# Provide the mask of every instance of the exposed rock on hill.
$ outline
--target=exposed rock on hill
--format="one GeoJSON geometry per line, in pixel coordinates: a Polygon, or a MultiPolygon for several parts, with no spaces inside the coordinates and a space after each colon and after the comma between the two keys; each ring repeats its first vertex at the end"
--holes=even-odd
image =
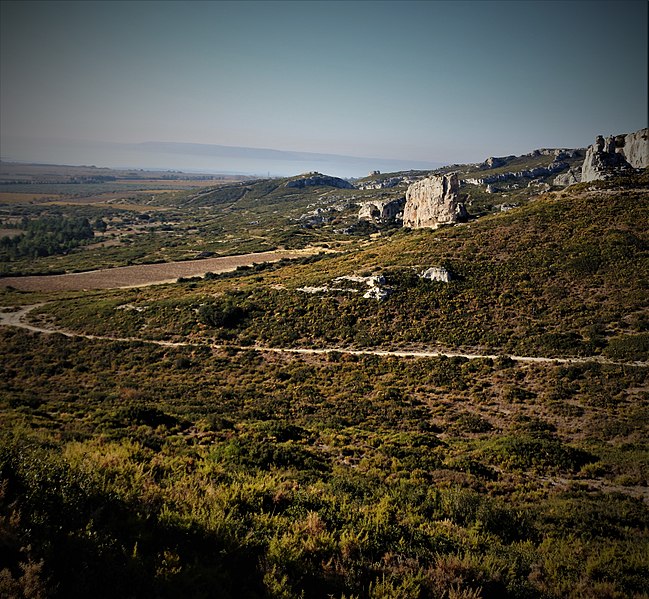
{"type": "Polygon", "coordinates": [[[618,136],[616,146],[617,151],[622,154],[628,163],[635,168],[645,168],[649,167],[649,128],[645,128],[635,132],[622,136],[618,136]]]}
{"type": "Polygon", "coordinates": [[[568,168],[568,163],[555,159],[548,167],[539,167],[513,172],[499,173],[480,178],[467,178],[465,182],[469,184],[478,185],[485,185],[497,182],[501,182],[513,179],[535,178],[547,176],[559,172],[568,168]]]}
{"type": "Polygon", "coordinates": [[[506,157],[490,157],[485,160],[480,166],[481,170],[485,170],[502,167],[515,158],[514,154],[506,157]]]}
{"type": "Polygon", "coordinates": [[[606,179],[628,171],[634,168],[644,168],[649,167],[649,129],[645,128],[633,133],[609,137],[597,136],[595,143],[588,148],[582,168],[582,181],[587,182],[606,179]]]}
{"type": "Polygon", "coordinates": [[[387,299],[392,292],[391,288],[385,286],[385,278],[381,275],[361,276],[345,275],[334,279],[334,283],[350,282],[353,284],[363,284],[367,285],[369,289],[363,294],[363,299],[374,299],[380,301],[387,299]]]}
{"type": "Polygon", "coordinates": [[[561,186],[567,186],[575,184],[580,182],[582,173],[581,167],[577,168],[571,168],[565,173],[557,175],[553,181],[554,185],[561,186]]]}
{"type": "Polygon", "coordinates": [[[582,169],[582,182],[587,182],[605,179],[611,177],[615,173],[628,169],[629,165],[621,154],[616,152],[616,148],[615,137],[611,136],[605,138],[601,136],[597,136],[595,143],[588,147],[582,169]]]}
{"type": "Polygon", "coordinates": [[[396,175],[394,176],[385,176],[381,178],[360,181],[356,185],[357,189],[363,190],[372,189],[385,189],[395,187],[400,185],[409,184],[421,178],[421,176],[409,175],[396,175]]]}
{"type": "Polygon", "coordinates": [[[451,281],[451,274],[446,268],[442,267],[430,267],[421,273],[419,276],[424,279],[432,281],[449,282],[451,281]]]}
{"type": "Polygon", "coordinates": [[[404,226],[414,228],[421,228],[426,227],[435,228],[441,224],[447,224],[459,222],[468,217],[463,201],[464,197],[459,194],[459,182],[456,173],[430,177],[412,184],[407,190],[403,221],[404,226]]]}
{"type": "Polygon", "coordinates": [[[308,173],[299,177],[290,180],[286,182],[285,186],[291,188],[300,188],[320,186],[327,186],[345,189],[352,189],[355,187],[346,180],[335,177],[325,175],[315,172],[313,173],[308,173]]]}
{"type": "Polygon", "coordinates": [[[377,222],[381,222],[397,218],[403,210],[405,203],[405,198],[398,198],[396,199],[379,199],[366,202],[361,205],[358,215],[359,220],[365,220],[377,222]]]}

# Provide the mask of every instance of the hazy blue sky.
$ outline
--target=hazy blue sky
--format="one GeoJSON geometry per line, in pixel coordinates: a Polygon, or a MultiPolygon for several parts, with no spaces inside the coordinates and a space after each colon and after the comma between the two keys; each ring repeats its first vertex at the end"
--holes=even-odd
{"type": "Polygon", "coordinates": [[[591,143],[595,135],[632,131],[647,126],[647,1],[398,2],[2,2],[0,116],[3,158],[39,159],[38,152],[53,139],[131,143],[153,141],[205,143],[449,163],[483,160],[486,156],[526,152],[538,147],[579,147],[591,143]]]}

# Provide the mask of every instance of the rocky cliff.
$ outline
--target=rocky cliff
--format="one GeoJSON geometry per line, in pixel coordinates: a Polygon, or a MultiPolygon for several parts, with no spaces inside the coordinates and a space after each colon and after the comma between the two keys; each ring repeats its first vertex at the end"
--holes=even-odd
{"type": "Polygon", "coordinates": [[[464,221],[468,216],[463,202],[464,198],[459,192],[459,181],[455,173],[445,175],[433,176],[411,184],[407,190],[403,221],[404,226],[414,228],[422,228],[426,227],[435,228],[442,224],[449,224],[464,221]]]}
{"type": "Polygon", "coordinates": [[[618,136],[616,146],[617,151],[622,154],[627,162],[634,168],[645,168],[649,167],[649,128],[645,128],[636,132],[628,134],[622,136],[618,136]]]}
{"type": "Polygon", "coordinates": [[[635,168],[644,168],[649,167],[649,129],[645,128],[633,133],[607,137],[597,136],[595,143],[588,148],[582,167],[581,182],[587,182],[606,179],[616,175],[628,172],[635,168]]]}
{"type": "Polygon", "coordinates": [[[287,182],[284,186],[291,188],[300,188],[320,186],[327,186],[346,189],[354,189],[354,186],[346,180],[315,172],[313,173],[308,173],[292,179],[287,182]]]}
{"type": "Polygon", "coordinates": [[[588,147],[582,168],[581,182],[588,182],[605,179],[610,177],[617,173],[629,168],[628,164],[622,155],[616,152],[616,146],[615,137],[612,136],[605,138],[601,136],[597,136],[595,143],[588,147]]]}

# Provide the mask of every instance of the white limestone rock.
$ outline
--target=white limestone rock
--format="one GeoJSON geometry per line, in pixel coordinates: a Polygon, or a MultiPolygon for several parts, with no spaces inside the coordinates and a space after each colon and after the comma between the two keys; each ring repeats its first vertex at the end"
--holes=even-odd
{"type": "Polygon", "coordinates": [[[555,177],[553,184],[559,186],[567,186],[575,184],[581,181],[582,172],[581,168],[571,168],[565,173],[560,174],[555,177]]]}
{"type": "Polygon", "coordinates": [[[447,283],[451,281],[451,274],[446,268],[442,267],[430,267],[421,273],[419,276],[424,279],[432,281],[438,281],[447,283]]]}
{"type": "Polygon", "coordinates": [[[622,136],[621,147],[617,147],[617,151],[624,156],[625,160],[634,168],[645,168],[649,167],[649,128],[645,128],[638,131],[622,136]]]}
{"type": "Polygon", "coordinates": [[[633,133],[606,137],[598,136],[594,144],[587,149],[586,156],[583,164],[581,181],[586,182],[602,180],[637,169],[649,167],[649,129],[645,128],[633,133]]]}
{"type": "Polygon", "coordinates": [[[464,197],[459,194],[459,181],[456,173],[447,174],[423,179],[410,185],[407,191],[403,219],[403,225],[414,229],[421,228],[436,228],[440,225],[460,222],[466,219],[468,215],[464,205],[464,197]]]}
{"type": "Polygon", "coordinates": [[[379,199],[366,202],[361,205],[358,215],[359,220],[364,220],[378,222],[383,222],[389,220],[396,219],[403,210],[405,203],[405,198],[400,198],[396,199],[379,199]]]}

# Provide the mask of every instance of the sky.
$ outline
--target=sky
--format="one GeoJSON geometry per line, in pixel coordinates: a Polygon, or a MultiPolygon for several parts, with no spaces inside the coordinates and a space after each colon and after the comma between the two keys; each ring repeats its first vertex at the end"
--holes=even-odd
{"type": "MultiPolygon", "coordinates": [[[[152,150],[144,142],[220,145],[399,160],[403,164],[478,162],[492,155],[520,154],[542,147],[585,147],[598,135],[630,132],[647,126],[647,1],[463,1],[375,2],[371,1],[207,2],[45,2],[1,0],[0,8],[0,155],[3,160],[235,171],[279,172],[294,166],[289,160],[235,158],[152,150]]],[[[368,168],[360,162],[347,170],[368,168]]]]}

